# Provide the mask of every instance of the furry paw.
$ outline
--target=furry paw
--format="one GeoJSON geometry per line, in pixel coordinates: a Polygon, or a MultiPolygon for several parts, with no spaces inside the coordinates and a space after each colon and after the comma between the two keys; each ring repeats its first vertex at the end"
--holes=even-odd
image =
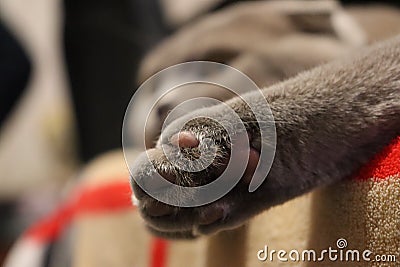
{"type": "MultiPolygon", "coordinates": [[[[230,129],[224,128],[215,120],[197,115],[194,119],[190,120],[180,127],[174,122],[164,130],[156,148],[146,151],[137,162],[132,174],[132,185],[139,208],[151,231],[159,236],[181,238],[191,238],[201,235],[213,233],[217,231],[236,227],[240,225],[258,209],[249,208],[251,201],[256,202],[259,194],[249,192],[248,188],[257,168],[260,158],[261,141],[259,127],[245,122],[242,129],[229,122],[230,129]],[[212,184],[218,180],[220,184],[207,191],[197,191],[192,189],[212,184]],[[172,189],[173,185],[182,187],[172,189]]],[[[230,119],[221,117],[221,121],[230,119]]]]}

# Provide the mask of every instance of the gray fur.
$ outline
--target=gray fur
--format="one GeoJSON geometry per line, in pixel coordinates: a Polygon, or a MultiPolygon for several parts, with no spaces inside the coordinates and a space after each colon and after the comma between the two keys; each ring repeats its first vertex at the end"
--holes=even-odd
{"type": "MultiPolygon", "coordinates": [[[[240,184],[225,197],[204,207],[192,208],[175,208],[174,216],[160,217],[155,218],[147,215],[145,207],[154,200],[145,195],[141,195],[140,200],[142,212],[152,230],[159,235],[170,237],[188,237],[197,234],[207,234],[221,230],[239,226],[255,215],[271,207],[282,203],[307,192],[319,186],[327,185],[348,177],[364,164],[395,137],[400,134],[400,36],[390,40],[373,46],[350,58],[339,60],[300,74],[290,80],[262,90],[269,103],[275,119],[277,134],[277,146],[275,160],[266,180],[254,193],[247,193],[247,186],[240,184]],[[216,206],[225,208],[226,214],[224,220],[205,226],[198,225],[197,221],[205,209],[211,209],[216,206]]],[[[228,140],[223,131],[218,131],[206,120],[200,119],[192,122],[185,127],[195,133],[199,138],[210,137],[221,140],[221,157],[229,144],[228,140]]],[[[237,113],[245,123],[251,134],[257,135],[257,126],[252,123],[254,119],[247,106],[237,97],[227,102],[237,113]]],[[[231,120],[226,114],[222,105],[196,111],[197,114],[216,114],[222,120],[231,120]]],[[[174,171],[158,148],[151,152],[160,169],[174,171]]],[[[169,138],[176,130],[173,122],[163,133],[158,145],[168,142],[169,138]]],[[[195,174],[176,174],[184,176],[186,182],[196,180],[195,174]]],[[[248,96],[253,97],[253,104],[264,100],[251,91],[248,96]]],[[[142,173],[151,163],[144,163],[142,167],[136,174],[142,173]]],[[[141,191],[132,179],[135,192],[141,191]]],[[[270,123],[270,116],[265,116],[265,121],[270,123]]],[[[143,179],[147,177],[133,177],[143,179]]]]}

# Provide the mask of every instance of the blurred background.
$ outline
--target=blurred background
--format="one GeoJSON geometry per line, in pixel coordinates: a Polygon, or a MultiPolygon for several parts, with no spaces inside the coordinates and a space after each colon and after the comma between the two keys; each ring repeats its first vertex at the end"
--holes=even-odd
{"type": "MultiPolygon", "coordinates": [[[[199,15],[219,9],[238,1],[230,0],[206,0],[198,1],[176,0],[34,0],[0,0],[0,262],[15,239],[25,227],[54,208],[65,189],[81,167],[96,156],[104,152],[121,147],[121,132],[123,116],[128,102],[138,85],[136,81],[140,60],[155,45],[182,26],[196,19],[199,15]]],[[[342,1],[347,3],[364,1],[342,1]]],[[[396,1],[386,1],[396,5],[396,1]]]]}
{"type": "Polygon", "coordinates": [[[135,74],[139,61],[145,50],[161,38],[165,31],[162,27],[158,8],[155,1],[74,1],[40,0],[36,1],[16,0],[0,0],[0,182],[0,261],[13,241],[25,227],[52,209],[57,203],[58,196],[64,186],[82,165],[98,154],[108,150],[120,147],[121,128],[124,111],[135,88],[135,74]]]}

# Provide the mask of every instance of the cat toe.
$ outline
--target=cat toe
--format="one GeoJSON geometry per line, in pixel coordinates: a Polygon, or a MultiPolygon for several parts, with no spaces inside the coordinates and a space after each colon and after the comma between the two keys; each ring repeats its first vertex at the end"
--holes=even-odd
{"type": "Polygon", "coordinates": [[[182,148],[191,148],[198,147],[200,143],[196,136],[191,132],[187,131],[183,131],[173,135],[170,139],[170,143],[175,146],[182,148]]]}
{"type": "Polygon", "coordinates": [[[144,204],[144,208],[143,209],[146,214],[153,217],[157,217],[168,216],[173,214],[175,209],[171,206],[155,200],[149,200],[144,204]]]}

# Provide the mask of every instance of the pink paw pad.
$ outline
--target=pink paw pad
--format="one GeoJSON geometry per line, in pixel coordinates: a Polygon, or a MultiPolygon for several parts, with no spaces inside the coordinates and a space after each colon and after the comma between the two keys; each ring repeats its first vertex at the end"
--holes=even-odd
{"type": "Polygon", "coordinates": [[[196,136],[192,133],[187,131],[183,131],[176,134],[171,137],[170,142],[172,145],[177,146],[181,148],[193,148],[199,146],[200,143],[196,136]]]}

